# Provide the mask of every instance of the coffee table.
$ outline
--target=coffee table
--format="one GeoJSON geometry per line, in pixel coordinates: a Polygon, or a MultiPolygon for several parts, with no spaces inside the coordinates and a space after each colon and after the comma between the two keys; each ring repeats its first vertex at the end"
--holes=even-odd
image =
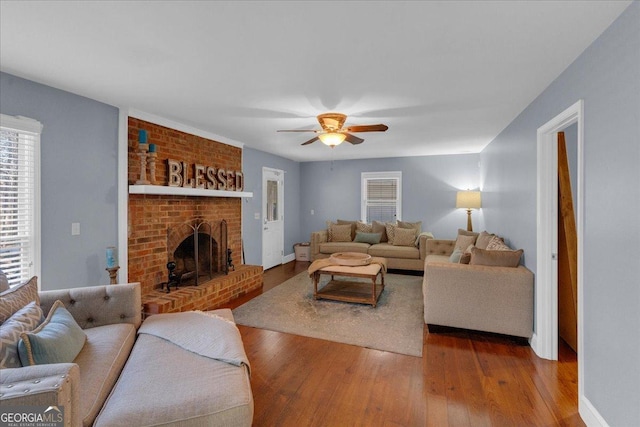
{"type": "Polygon", "coordinates": [[[314,298],[356,303],[369,304],[376,308],[378,299],[384,290],[384,273],[380,264],[372,264],[362,266],[352,266],[332,265],[321,268],[313,273],[314,291],[314,298]],[[331,280],[319,290],[318,287],[320,278],[322,274],[327,275],[331,275],[331,280]],[[348,277],[368,279],[372,282],[347,280],[336,280],[335,277],[348,277]],[[377,284],[377,278],[379,274],[381,278],[381,282],[377,284]]]}

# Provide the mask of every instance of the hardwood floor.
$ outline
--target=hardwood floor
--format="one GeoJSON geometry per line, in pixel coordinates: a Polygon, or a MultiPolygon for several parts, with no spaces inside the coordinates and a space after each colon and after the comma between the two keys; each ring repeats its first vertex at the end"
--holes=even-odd
{"type": "MultiPolygon", "coordinates": [[[[566,344],[560,343],[559,362],[552,362],[538,358],[528,345],[521,345],[505,337],[455,330],[434,333],[424,330],[423,357],[419,358],[254,328],[239,326],[247,354],[252,366],[252,389],[255,403],[254,426],[553,426],[585,426],[577,412],[577,357],[566,344]]],[[[292,262],[264,272],[264,288],[230,303],[228,308],[234,308],[305,270],[310,263],[292,262]]]]}

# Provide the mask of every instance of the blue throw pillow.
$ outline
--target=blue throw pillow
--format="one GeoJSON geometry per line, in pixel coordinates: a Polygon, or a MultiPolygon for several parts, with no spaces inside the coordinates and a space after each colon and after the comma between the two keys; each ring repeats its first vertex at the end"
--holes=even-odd
{"type": "Polygon", "coordinates": [[[463,254],[463,252],[461,249],[457,248],[455,248],[449,259],[450,262],[453,263],[459,263],[461,258],[463,254]]]}
{"type": "Polygon", "coordinates": [[[380,243],[382,233],[368,233],[356,231],[356,236],[353,242],[358,242],[372,244],[376,244],[380,243]]]}
{"type": "Polygon", "coordinates": [[[80,352],[86,340],[86,335],[67,310],[61,301],[55,301],[47,317],[41,325],[31,332],[23,332],[20,336],[20,340],[18,344],[18,352],[22,366],[56,363],[71,363],[80,352]]]}

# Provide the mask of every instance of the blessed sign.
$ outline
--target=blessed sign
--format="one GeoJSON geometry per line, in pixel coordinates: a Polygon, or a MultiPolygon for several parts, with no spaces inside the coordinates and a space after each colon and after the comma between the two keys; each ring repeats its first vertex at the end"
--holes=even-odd
{"type": "Polygon", "coordinates": [[[230,170],[197,164],[191,164],[170,159],[167,159],[167,166],[168,186],[175,187],[187,187],[204,189],[234,191],[243,191],[244,185],[244,177],[242,172],[230,170]]]}

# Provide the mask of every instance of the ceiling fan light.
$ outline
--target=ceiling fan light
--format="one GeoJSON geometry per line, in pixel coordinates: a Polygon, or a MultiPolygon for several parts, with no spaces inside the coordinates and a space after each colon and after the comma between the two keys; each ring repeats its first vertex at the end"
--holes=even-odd
{"type": "Polygon", "coordinates": [[[334,147],[340,144],[345,140],[346,136],[345,134],[339,133],[329,132],[331,133],[323,133],[318,136],[322,143],[331,147],[334,147]]]}

